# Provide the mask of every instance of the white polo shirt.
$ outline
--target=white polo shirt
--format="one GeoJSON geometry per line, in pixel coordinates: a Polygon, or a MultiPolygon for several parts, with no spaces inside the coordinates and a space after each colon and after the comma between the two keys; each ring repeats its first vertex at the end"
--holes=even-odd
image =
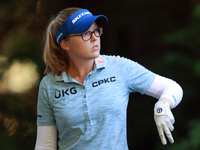
{"type": "Polygon", "coordinates": [[[127,141],[126,121],[127,115],[127,108],[130,92],[137,92],[144,94],[149,89],[155,78],[155,74],[145,68],[137,63],[128,59],[117,56],[112,56],[100,55],[95,61],[94,70],[89,73],[86,77],[83,84],[81,84],[71,77],[67,76],[66,72],[56,73],[50,73],[43,78],[40,84],[38,99],[38,110],[37,125],[41,126],[56,125],[58,130],[59,139],[59,143],[58,143],[60,150],[124,150],[128,150],[127,141]]]}

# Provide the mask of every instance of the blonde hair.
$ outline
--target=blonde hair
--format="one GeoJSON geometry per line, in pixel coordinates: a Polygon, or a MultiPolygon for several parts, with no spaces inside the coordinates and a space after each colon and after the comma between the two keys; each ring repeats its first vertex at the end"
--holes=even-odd
{"type": "Polygon", "coordinates": [[[73,7],[72,8],[68,8],[63,10],[60,12],[59,13],[56,18],[51,19],[50,24],[49,22],[48,26],[46,30],[46,33],[44,37],[44,49],[43,58],[46,65],[46,68],[44,72],[46,74],[53,72],[66,71],[68,67],[68,58],[67,51],[62,49],[57,43],[55,38],[57,33],[60,28],[69,17],[76,12],[80,10],[81,10],[81,8],[73,7]]]}

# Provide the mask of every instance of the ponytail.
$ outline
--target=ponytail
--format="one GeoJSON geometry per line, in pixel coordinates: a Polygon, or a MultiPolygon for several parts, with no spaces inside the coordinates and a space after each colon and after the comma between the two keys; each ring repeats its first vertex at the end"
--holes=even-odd
{"type": "Polygon", "coordinates": [[[65,9],[58,14],[57,17],[52,19],[49,24],[46,30],[46,33],[44,37],[44,51],[43,55],[44,61],[46,65],[46,68],[44,72],[46,74],[50,74],[48,73],[53,72],[66,71],[68,67],[69,57],[68,59],[67,51],[61,48],[57,43],[55,37],[56,39],[56,35],[59,29],[70,16],[74,13],[81,9],[82,8],[67,8],[69,9],[65,9]]]}

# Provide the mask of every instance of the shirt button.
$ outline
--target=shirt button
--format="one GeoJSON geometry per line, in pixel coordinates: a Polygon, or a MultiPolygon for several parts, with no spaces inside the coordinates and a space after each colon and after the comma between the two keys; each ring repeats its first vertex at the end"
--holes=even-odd
{"type": "Polygon", "coordinates": [[[83,90],[85,90],[85,87],[83,87],[83,90]]]}
{"type": "Polygon", "coordinates": [[[86,95],[84,95],[84,98],[86,98],[86,95]]]}

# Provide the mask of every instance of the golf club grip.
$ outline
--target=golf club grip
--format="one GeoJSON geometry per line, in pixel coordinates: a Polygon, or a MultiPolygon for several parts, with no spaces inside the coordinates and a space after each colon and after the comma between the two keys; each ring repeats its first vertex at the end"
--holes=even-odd
{"type": "Polygon", "coordinates": [[[164,150],[169,150],[169,146],[168,142],[165,146],[164,144],[164,150]]]}

